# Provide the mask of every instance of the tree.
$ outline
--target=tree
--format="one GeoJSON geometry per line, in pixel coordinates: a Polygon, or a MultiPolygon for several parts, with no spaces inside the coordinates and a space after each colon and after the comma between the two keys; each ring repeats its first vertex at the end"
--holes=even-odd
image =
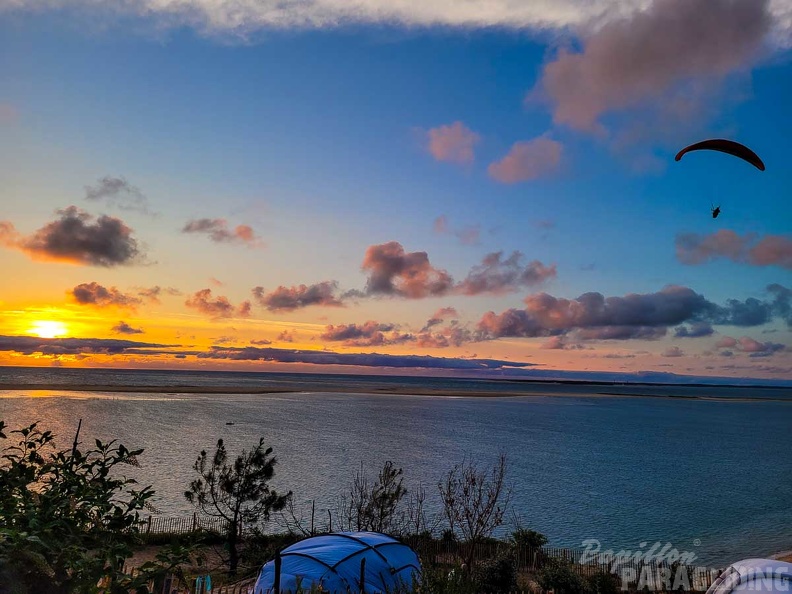
{"type": "Polygon", "coordinates": [[[256,448],[249,452],[244,450],[231,464],[222,438],[218,440],[215,454],[210,458],[204,449],[193,466],[200,477],[192,481],[184,496],[202,513],[208,516],[225,520],[227,524],[225,537],[229,555],[227,560],[230,574],[235,576],[239,562],[239,545],[240,533],[246,525],[254,525],[262,521],[269,521],[271,512],[283,510],[292,495],[292,491],[282,496],[269,487],[269,483],[274,476],[277,459],[272,455],[273,449],[264,447],[264,439],[261,438],[256,448]]]}
{"type": "Polygon", "coordinates": [[[386,461],[379,473],[376,482],[370,483],[362,464],[353,481],[348,497],[342,497],[340,504],[343,521],[349,530],[368,530],[378,532],[393,532],[400,528],[401,518],[398,512],[399,505],[408,491],[403,485],[403,472],[401,468],[396,468],[391,461],[386,461]]]}
{"type": "MultiPolygon", "coordinates": [[[[39,430],[37,423],[9,433],[19,437],[15,443],[0,450],[0,589],[6,584],[13,584],[13,592],[43,594],[93,593],[99,591],[98,583],[103,582],[103,591],[109,593],[149,592],[144,585],[157,574],[172,570],[189,558],[189,550],[168,551],[155,563],[146,564],[135,577],[123,571],[124,562],[133,555],[133,547],[138,541],[139,513],[154,493],[150,487],[135,488],[136,481],[119,475],[119,465],[138,465],[137,458],[144,450],[130,450],[114,441],[105,444],[96,439],[94,448],[81,452],[76,435],[71,449],[60,451],[55,449],[53,432],[39,430]]],[[[5,423],[0,420],[0,440],[6,440],[5,423]]]]}
{"type": "Polygon", "coordinates": [[[444,481],[438,484],[442,500],[444,514],[451,530],[461,538],[468,546],[467,565],[472,565],[475,545],[485,538],[490,537],[496,528],[502,524],[511,499],[511,489],[506,483],[507,457],[501,452],[489,472],[479,469],[476,463],[469,459],[464,460],[449,471],[444,481]]]}

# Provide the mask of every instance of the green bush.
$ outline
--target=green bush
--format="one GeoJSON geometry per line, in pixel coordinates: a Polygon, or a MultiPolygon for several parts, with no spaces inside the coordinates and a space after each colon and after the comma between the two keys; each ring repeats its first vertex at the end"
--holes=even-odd
{"type": "Polygon", "coordinates": [[[484,561],[478,564],[473,571],[473,580],[477,587],[479,592],[495,593],[502,592],[504,593],[516,590],[517,584],[517,576],[516,563],[513,555],[509,553],[501,553],[495,557],[484,561]]]}
{"type": "Polygon", "coordinates": [[[589,582],[582,577],[569,562],[558,560],[551,560],[537,573],[537,582],[544,591],[553,591],[557,594],[592,594],[589,582]]]}
{"type": "Polygon", "coordinates": [[[587,578],[591,594],[618,594],[620,591],[620,583],[618,577],[610,572],[601,571],[587,578]]]}
{"type": "Polygon", "coordinates": [[[511,541],[518,547],[525,547],[534,549],[538,549],[545,545],[548,541],[547,537],[542,533],[532,530],[521,528],[519,528],[511,533],[511,541]]]}

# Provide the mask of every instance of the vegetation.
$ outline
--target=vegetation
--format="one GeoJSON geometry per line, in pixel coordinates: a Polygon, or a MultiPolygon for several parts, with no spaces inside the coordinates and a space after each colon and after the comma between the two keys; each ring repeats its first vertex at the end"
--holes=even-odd
{"type": "MultiPolygon", "coordinates": [[[[203,532],[189,535],[148,535],[144,540],[140,531],[142,509],[153,510],[149,502],[155,491],[123,476],[123,465],[136,465],[143,450],[130,450],[121,444],[96,441],[93,447],[83,452],[76,436],[70,450],[55,449],[51,432],[39,430],[36,424],[8,433],[0,420],[0,443],[12,442],[0,450],[0,594],[111,594],[148,593],[152,584],[169,574],[186,583],[184,568],[195,559],[196,548],[222,543],[225,549],[219,560],[232,578],[241,567],[257,568],[280,550],[303,537],[316,534],[313,506],[309,531],[296,517],[291,492],[280,494],[270,487],[277,461],[261,439],[253,450],[231,459],[221,439],[211,457],[203,450],[193,466],[198,475],[184,495],[204,515],[225,520],[223,533],[203,532]],[[287,533],[271,534],[261,528],[274,512],[284,511],[292,517],[287,533]],[[155,557],[130,572],[125,565],[143,544],[157,543],[155,557]]],[[[507,540],[495,540],[492,535],[503,522],[510,500],[505,455],[500,455],[491,467],[481,470],[478,461],[467,459],[453,468],[439,485],[445,527],[428,521],[424,508],[426,493],[421,487],[410,493],[405,486],[402,469],[387,461],[372,481],[361,466],[337,511],[344,529],[383,531],[400,536],[419,550],[438,552],[425,560],[421,584],[403,589],[427,594],[462,594],[508,592],[531,587],[525,574],[517,574],[517,555],[531,550],[539,552],[547,542],[547,537],[518,523],[507,540]]],[[[603,572],[584,578],[573,564],[549,558],[544,552],[531,558],[541,564],[532,587],[557,594],[616,594],[619,585],[614,576],[603,572]]]]}
{"type": "Polygon", "coordinates": [[[72,447],[67,450],[56,450],[52,432],[39,430],[36,424],[6,433],[4,421],[0,421],[0,440],[13,440],[0,451],[0,590],[15,594],[83,594],[102,591],[109,593],[148,592],[146,584],[152,579],[167,572],[176,573],[177,567],[188,560],[191,550],[177,546],[164,549],[154,562],[146,563],[134,576],[124,570],[124,564],[133,555],[133,547],[138,541],[139,514],[153,494],[151,487],[137,488],[135,481],[118,475],[118,466],[135,465],[142,450],[130,450],[120,444],[95,441],[95,447],[82,452],[76,435],[72,447]]]}
{"type": "Polygon", "coordinates": [[[222,438],[218,441],[214,455],[210,458],[205,450],[201,452],[193,467],[200,477],[193,480],[185,496],[201,513],[214,518],[221,518],[227,522],[226,538],[228,571],[231,576],[236,574],[240,557],[240,534],[244,528],[268,521],[272,512],[283,510],[292,495],[291,491],[281,496],[268,485],[274,475],[277,460],[272,454],[273,448],[265,448],[263,437],[252,451],[243,451],[231,464],[222,438]]]}
{"type": "Polygon", "coordinates": [[[444,514],[450,530],[461,540],[468,544],[469,552],[466,562],[469,566],[473,561],[476,544],[492,536],[495,529],[502,525],[510,504],[511,488],[506,484],[507,462],[505,453],[501,453],[489,471],[480,468],[474,460],[467,459],[453,467],[442,482],[438,486],[442,500],[444,514]]]}

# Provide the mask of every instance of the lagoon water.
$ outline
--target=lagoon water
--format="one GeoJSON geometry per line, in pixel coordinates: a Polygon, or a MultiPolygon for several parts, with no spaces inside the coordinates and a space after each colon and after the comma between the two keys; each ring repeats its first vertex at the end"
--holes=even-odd
{"type": "Polygon", "coordinates": [[[0,390],[0,418],[13,428],[36,420],[59,436],[58,445],[68,448],[79,419],[83,419],[81,441],[118,439],[127,446],[145,448],[140,467],[129,471],[158,492],[154,504],[167,516],[193,513],[182,494],[192,478],[192,464],[201,449],[210,449],[221,436],[232,452],[253,446],[263,436],[279,458],[274,486],[295,492],[296,502],[307,510],[314,499],[319,523],[325,523],[326,511],[347,488],[361,463],[373,476],[387,459],[404,469],[406,487],[424,486],[432,503],[438,501],[437,484],[446,471],[465,456],[491,462],[501,449],[507,452],[514,506],[525,525],[545,533],[555,546],[579,546],[584,539],[597,538],[604,548],[633,549],[659,541],[696,554],[703,563],[715,565],[792,548],[792,396],[789,389],[647,386],[520,385],[443,379],[365,378],[279,374],[137,372],[0,368],[0,384],[57,384],[57,390],[0,390]],[[343,382],[374,391],[396,385],[403,390],[422,385],[459,394],[453,397],[337,392],[343,382]],[[263,394],[167,392],[176,386],[297,388],[302,392],[263,394]],[[97,392],[80,390],[86,385],[162,386],[161,392],[97,392]],[[655,397],[591,396],[597,392],[645,392],[655,397]],[[491,391],[491,398],[463,396],[470,389],[491,391]],[[497,396],[520,389],[525,396],[497,396]],[[332,384],[334,392],[321,391],[332,384]]]}

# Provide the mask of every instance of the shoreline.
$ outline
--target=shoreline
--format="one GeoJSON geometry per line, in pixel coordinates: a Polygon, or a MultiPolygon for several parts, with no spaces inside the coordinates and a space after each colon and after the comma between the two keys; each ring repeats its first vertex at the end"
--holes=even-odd
{"type": "MultiPolygon", "coordinates": [[[[670,394],[656,394],[632,392],[606,392],[602,391],[572,392],[546,390],[503,391],[497,390],[458,390],[423,388],[416,386],[359,386],[331,384],[321,386],[311,385],[288,387],[201,386],[195,385],[174,386],[170,385],[153,385],[142,386],[106,384],[75,384],[71,385],[38,383],[34,384],[0,383],[0,392],[14,391],[53,392],[88,392],[162,394],[195,394],[210,395],[214,394],[249,395],[312,393],[391,395],[486,398],[546,397],[595,399],[600,398],[645,398],[724,402],[784,402],[792,404],[792,399],[767,397],[728,397],[670,394]]],[[[546,388],[551,386],[540,386],[546,388]]]]}

